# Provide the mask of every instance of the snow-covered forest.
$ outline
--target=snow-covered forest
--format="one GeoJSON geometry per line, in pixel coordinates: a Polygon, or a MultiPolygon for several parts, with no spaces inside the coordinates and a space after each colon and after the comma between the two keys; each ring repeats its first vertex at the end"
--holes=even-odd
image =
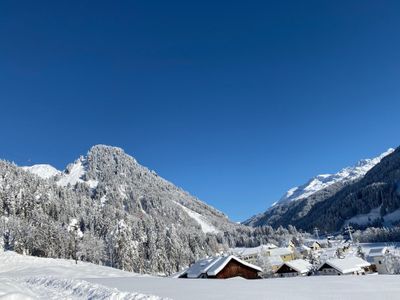
{"type": "Polygon", "coordinates": [[[171,274],[180,270],[200,258],[222,252],[231,247],[257,246],[262,243],[271,242],[280,245],[299,234],[294,227],[273,229],[269,226],[252,228],[231,222],[224,214],[207,205],[141,165],[132,157],[124,153],[123,149],[99,145],[92,148],[87,154],[68,166],[65,172],[59,172],[47,167],[22,168],[6,161],[0,161],[0,216],[1,246],[5,249],[35,256],[58,258],[68,258],[100,264],[138,273],[171,274]]]}

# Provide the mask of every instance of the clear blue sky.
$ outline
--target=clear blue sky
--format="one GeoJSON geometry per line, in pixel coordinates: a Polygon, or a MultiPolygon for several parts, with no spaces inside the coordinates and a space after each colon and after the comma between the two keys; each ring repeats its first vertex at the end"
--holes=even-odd
{"type": "Polygon", "coordinates": [[[333,172],[362,158],[374,156],[390,147],[399,145],[400,121],[400,1],[296,1],[70,1],[4,1],[0,1],[0,157],[24,165],[39,163],[49,163],[60,169],[98,143],[120,146],[142,163],[238,221],[264,210],[288,189],[319,173],[333,172]]]}

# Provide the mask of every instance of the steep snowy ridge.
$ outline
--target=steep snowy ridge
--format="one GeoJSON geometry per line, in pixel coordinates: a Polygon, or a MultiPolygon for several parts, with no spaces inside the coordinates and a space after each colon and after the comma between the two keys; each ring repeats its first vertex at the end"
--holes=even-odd
{"type": "Polygon", "coordinates": [[[362,177],[371,169],[380,162],[383,158],[392,153],[396,149],[390,148],[385,152],[378,156],[372,159],[365,159],[361,160],[355,165],[351,167],[347,167],[335,174],[324,174],[318,175],[310,180],[305,184],[298,187],[291,188],[279,201],[274,203],[274,205],[279,204],[283,204],[288,202],[306,198],[317,192],[334,184],[338,182],[350,182],[358,179],[362,177]]]}

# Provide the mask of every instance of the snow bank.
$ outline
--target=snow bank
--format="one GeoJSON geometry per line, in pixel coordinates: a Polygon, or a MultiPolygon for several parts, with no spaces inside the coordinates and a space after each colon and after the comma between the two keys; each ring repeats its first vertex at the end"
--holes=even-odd
{"type": "Polygon", "coordinates": [[[139,300],[157,300],[162,298],[155,296],[150,296],[142,294],[129,292],[121,292],[114,288],[106,287],[81,280],[60,279],[49,277],[38,277],[36,278],[29,278],[24,280],[24,284],[29,287],[38,294],[46,297],[46,299],[52,299],[56,300],[61,299],[109,299],[132,300],[130,299],[139,300]]]}
{"type": "Polygon", "coordinates": [[[0,277],[14,277],[14,278],[28,275],[33,276],[49,276],[71,278],[106,277],[127,277],[140,276],[137,274],[113,268],[82,262],[75,263],[73,260],[60,259],[44,258],[21,255],[10,251],[0,252],[0,277]]]}

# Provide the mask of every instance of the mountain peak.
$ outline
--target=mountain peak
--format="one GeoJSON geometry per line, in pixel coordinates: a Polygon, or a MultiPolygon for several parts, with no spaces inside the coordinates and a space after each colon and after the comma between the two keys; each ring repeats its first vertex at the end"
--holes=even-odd
{"type": "Polygon", "coordinates": [[[88,153],[101,151],[102,152],[120,153],[126,154],[125,153],[125,151],[121,148],[119,147],[102,144],[98,144],[91,147],[88,153]]]}
{"type": "Polygon", "coordinates": [[[118,147],[101,144],[99,144],[91,147],[86,156],[90,158],[95,157],[100,157],[98,158],[104,157],[102,158],[113,156],[111,157],[123,156],[127,157],[133,160],[134,163],[137,163],[137,160],[133,157],[125,152],[122,148],[118,147]]]}

